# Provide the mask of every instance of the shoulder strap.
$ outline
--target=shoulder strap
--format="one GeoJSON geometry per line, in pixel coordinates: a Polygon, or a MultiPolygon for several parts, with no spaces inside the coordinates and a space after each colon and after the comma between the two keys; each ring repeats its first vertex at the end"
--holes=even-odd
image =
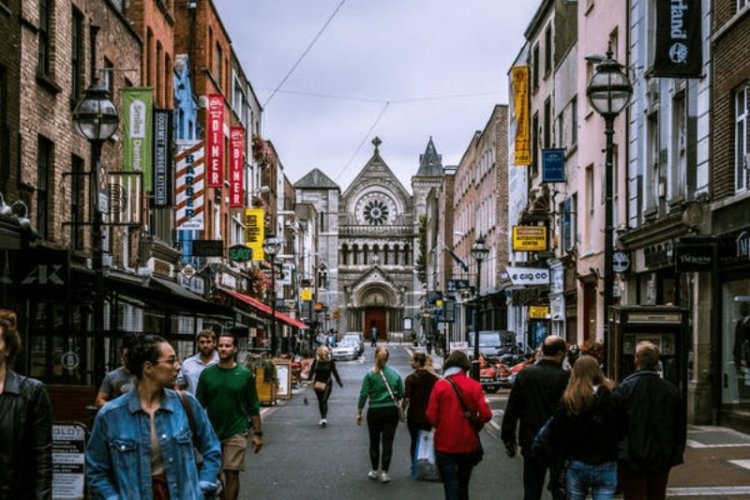
{"type": "Polygon", "coordinates": [[[196,431],[196,427],[193,413],[190,404],[184,391],[178,390],[177,393],[179,398],[187,417],[193,439],[193,443],[196,448],[198,447],[198,437],[196,431]]]}
{"type": "Polygon", "coordinates": [[[473,429],[477,432],[474,426],[474,419],[472,415],[472,412],[468,409],[462,394],[457,385],[450,377],[445,377],[445,380],[449,382],[457,396],[464,413],[464,415],[469,421],[473,429]]]}
{"type": "Polygon", "coordinates": [[[389,394],[391,398],[394,402],[398,406],[398,402],[396,398],[384,373],[382,369],[379,372],[385,384],[389,394]]]}

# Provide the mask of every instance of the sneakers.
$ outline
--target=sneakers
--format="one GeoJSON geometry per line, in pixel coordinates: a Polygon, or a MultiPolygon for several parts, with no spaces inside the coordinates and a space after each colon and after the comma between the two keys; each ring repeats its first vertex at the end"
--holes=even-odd
{"type": "Polygon", "coordinates": [[[370,470],[368,473],[368,478],[373,480],[377,480],[379,476],[378,471],[374,470],[370,470]]]}
{"type": "Polygon", "coordinates": [[[327,425],[327,420],[324,418],[320,420],[319,424],[321,428],[325,428],[327,425]]]}
{"type": "Polygon", "coordinates": [[[380,475],[380,480],[382,483],[386,483],[390,482],[390,478],[389,474],[385,471],[382,471],[380,475]]]}

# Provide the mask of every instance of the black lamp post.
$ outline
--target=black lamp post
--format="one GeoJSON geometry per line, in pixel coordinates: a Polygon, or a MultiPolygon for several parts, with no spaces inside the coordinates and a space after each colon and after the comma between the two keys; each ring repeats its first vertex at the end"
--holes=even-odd
{"type": "Polygon", "coordinates": [[[271,331],[271,354],[275,355],[277,349],[276,318],[276,301],[275,278],[276,271],[275,262],[275,256],[279,253],[281,246],[280,240],[274,235],[269,235],[264,239],[263,246],[264,253],[271,266],[271,289],[270,298],[272,314],[271,331]]]}
{"type": "Polygon", "coordinates": [[[470,251],[471,255],[477,262],[476,285],[476,293],[474,301],[473,316],[474,342],[474,348],[472,366],[472,377],[479,382],[480,378],[479,355],[479,329],[478,316],[479,302],[481,279],[480,281],[482,261],[486,259],[490,251],[485,242],[484,238],[481,234],[472,246],[470,251]]]}
{"type": "Polygon", "coordinates": [[[104,378],[104,288],[102,234],[102,216],[107,207],[107,192],[99,184],[106,186],[106,168],[100,165],[100,158],[103,143],[115,133],[118,127],[119,119],[115,104],[110,100],[109,91],[105,86],[94,80],[73,112],[73,121],[77,132],[88,140],[91,145],[90,190],[91,238],[92,266],[95,276],[94,305],[93,310],[94,350],[94,374],[97,384],[104,378]]]}
{"type": "Polygon", "coordinates": [[[591,105],[605,120],[605,133],[606,141],[604,174],[606,178],[605,187],[605,217],[603,269],[604,290],[603,297],[604,304],[603,311],[604,318],[603,329],[603,337],[606,354],[609,334],[608,308],[612,305],[614,284],[612,264],[613,254],[613,198],[615,167],[613,163],[613,148],[614,120],[625,108],[629,103],[632,93],[632,85],[622,65],[614,59],[610,46],[605,57],[599,62],[587,88],[587,95],[591,105]]]}

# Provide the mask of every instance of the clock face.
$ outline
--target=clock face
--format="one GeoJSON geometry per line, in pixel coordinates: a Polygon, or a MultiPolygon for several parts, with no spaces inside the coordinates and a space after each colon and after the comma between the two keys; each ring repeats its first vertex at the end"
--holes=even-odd
{"type": "Polygon", "coordinates": [[[396,214],[396,206],[392,199],[385,195],[380,193],[371,193],[364,196],[357,202],[356,209],[356,215],[359,223],[376,226],[390,224],[394,222],[396,214]]]}

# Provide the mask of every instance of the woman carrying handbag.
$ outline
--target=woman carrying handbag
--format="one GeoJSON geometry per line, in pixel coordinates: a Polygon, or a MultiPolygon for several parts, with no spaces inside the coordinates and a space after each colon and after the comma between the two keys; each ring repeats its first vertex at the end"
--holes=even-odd
{"type": "Polygon", "coordinates": [[[331,357],[330,350],[324,346],[319,346],[316,352],[317,356],[310,368],[310,373],[309,377],[313,380],[313,388],[317,397],[319,410],[321,418],[319,424],[321,428],[325,428],[327,424],[328,400],[332,390],[332,379],[334,377],[339,386],[343,388],[335,363],[331,357]]]}
{"type": "Polygon", "coordinates": [[[492,412],[486,403],[482,387],[478,382],[467,377],[466,372],[470,370],[471,365],[465,353],[461,351],[453,351],[444,363],[444,378],[437,381],[431,393],[426,412],[427,418],[435,428],[434,440],[437,463],[443,481],[445,500],[469,500],[469,483],[473,467],[478,464],[482,457],[482,449],[478,434],[481,426],[492,419],[492,412]]]}
{"type": "Polygon", "coordinates": [[[399,373],[386,365],[389,355],[388,349],[383,346],[378,346],[375,352],[375,362],[373,367],[365,376],[362,382],[358,404],[358,409],[356,420],[358,425],[362,425],[362,414],[365,404],[369,401],[367,416],[367,424],[370,442],[369,453],[372,467],[368,474],[370,479],[387,483],[391,480],[388,472],[392,456],[392,446],[398,424],[402,414],[399,402],[403,397],[404,393],[403,381],[399,373]]]}

